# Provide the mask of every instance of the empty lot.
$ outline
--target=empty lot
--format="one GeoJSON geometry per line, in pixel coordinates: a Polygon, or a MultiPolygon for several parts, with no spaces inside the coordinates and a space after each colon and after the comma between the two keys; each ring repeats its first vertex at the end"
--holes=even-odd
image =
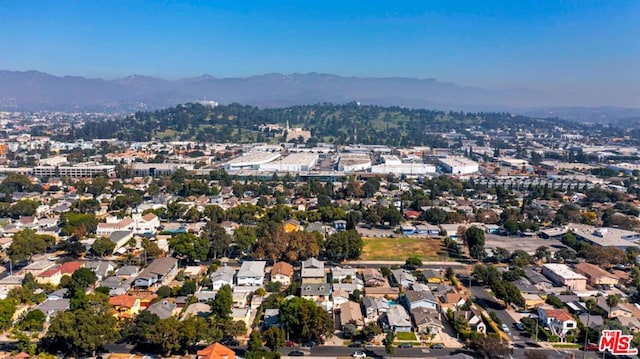
{"type": "Polygon", "coordinates": [[[547,239],[543,239],[537,236],[527,237],[514,237],[502,236],[490,234],[485,234],[485,248],[496,248],[500,247],[512,252],[519,249],[527,252],[533,254],[538,247],[543,246],[548,246],[552,253],[558,250],[565,247],[559,240],[547,239]]]}

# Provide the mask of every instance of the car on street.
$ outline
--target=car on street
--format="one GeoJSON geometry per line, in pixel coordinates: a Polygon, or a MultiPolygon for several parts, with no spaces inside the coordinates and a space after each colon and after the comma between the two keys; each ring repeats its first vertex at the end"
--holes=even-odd
{"type": "Polygon", "coordinates": [[[289,351],[288,356],[293,357],[300,357],[304,356],[304,353],[301,351],[298,350],[294,350],[290,352],[289,351]]]}
{"type": "Polygon", "coordinates": [[[523,323],[519,322],[518,321],[515,325],[517,330],[522,331],[526,330],[525,329],[525,327],[523,323]]]}
{"type": "Polygon", "coordinates": [[[286,347],[295,347],[296,345],[296,343],[292,341],[287,341],[285,344],[286,347]]]}
{"type": "Polygon", "coordinates": [[[410,343],[403,343],[398,345],[398,348],[411,348],[414,346],[410,343]]]}
{"type": "Polygon", "coordinates": [[[367,358],[366,353],[365,353],[361,351],[357,351],[350,355],[354,358],[367,358]]]}
{"type": "Polygon", "coordinates": [[[317,344],[317,343],[313,341],[310,341],[305,343],[304,342],[303,346],[306,347],[312,348],[318,345],[317,344]]]}
{"type": "Polygon", "coordinates": [[[361,348],[363,345],[363,343],[359,341],[354,341],[348,345],[350,346],[348,347],[357,348],[361,348]]]}
{"type": "Polygon", "coordinates": [[[594,343],[588,343],[584,348],[585,351],[598,351],[599,349],[598,345],[594,343]]]}
{"type": "Polygon", "coordinates": [[[445,348],[444,344],[440,343],[438,343],[431,345],[430,349],[445,349],[445,348]]]}
{"type": "Polygon", "coordinates": [[[501,326],[502,331],[506,333],[509,333],[510,331],[508,326],[507,326],[504,322],[501,326]]]}

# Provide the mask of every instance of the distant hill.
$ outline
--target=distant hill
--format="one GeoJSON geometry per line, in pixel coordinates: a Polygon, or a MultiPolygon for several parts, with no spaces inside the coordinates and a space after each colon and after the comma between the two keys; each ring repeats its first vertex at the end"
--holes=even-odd
{"type": "Polygon", "coordinates": [[[538,115],[546,113],[551,117],[572,118],[589,121],[601,119],[616,119],[628,115],[615,108],[604,108],[595,112],[579,108],[556,108],[556,113],[548,113],[550,107],[566,105],[556,96],[527,89],[492,90],[483,88],[462,86],[430,79],[401,78],[347,77],[316,73],[298,74],[268,74],[243,78],[218,78],[210,75],[170,81],[146,76],[134,75],[115,80],[93,79],[76,76],[56,76],[36,71],[0,71],[0,110],[37,110],[130,112],[138,110],[152,110],[205,99],[227,104],[235,102],[260,107],[281,107],[329,102],[334,103],[344,103],[355,101],[365,104],[460,111],[500,111],[538,115]]]}

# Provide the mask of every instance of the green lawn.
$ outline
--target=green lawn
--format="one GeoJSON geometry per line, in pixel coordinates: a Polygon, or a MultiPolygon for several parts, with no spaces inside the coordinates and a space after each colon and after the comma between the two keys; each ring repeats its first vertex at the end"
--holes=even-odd
{"type": "Polygon", "coordinates": [[[413,341],[417,340],[416,335],[412,332],[399,332],[396,334],[396,338],[397,340],[406,341],[413,341]]]}
{"type": "Polygon", "coordinates": [[[376,260],[403,261],[412,256],[417,256],[424,261],[428,261],[445,260],[437,254],[442,250],[442,240],[411,238],[363,238],[364,246],[360,259],[363,260],[376,260]]]}

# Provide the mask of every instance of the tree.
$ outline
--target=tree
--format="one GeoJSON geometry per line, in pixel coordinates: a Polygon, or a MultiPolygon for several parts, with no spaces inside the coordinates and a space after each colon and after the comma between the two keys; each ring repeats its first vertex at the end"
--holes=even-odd
{"type": "Polygon", "coordinates": [[[54,317],[42,342],[44,348],[53,353],[61,352],[75,356],[95,356],[96,351],[105,344],[114,340],[118,337],[115,318],[110,311],[108,297],[102,294],[92,294],[77,298],[71,309],[61,313],[54,317]]]}
{"type": "Polygon", "coordinates": [[[499,338],[488,336],[481,336],[475,338],[471,340],[469,346],[475,353],[478,357],[483,358],[500,358],[507,355],[512,351],[509,347],[507,342],[504,342],[499,338]]]}
{"type": "Polygon", "coordinates": [[[469,249],[470,254],[472,258],[479,258],[484,252],[485,237],[484,232],[482,229],[475,226],[471,226],[471,227],[467,229],[464,236],[466,245],[469,249]]]}
{"type": "Polygon", "coordinates": [[[283,347],[285,343],[286,337],[284,330],[278,327],[274,326],[264,331],[262,335],[262,339],[264,340],[266,346],[273,352],[278,350],[283,347]]]}
{"type": "Polygon", "coordinates": [[[361,235],[356,230],[347,230],[330,235],[325,242],[325,249],[328,259],[340,261],[347,259],[357,259],[360,255],[364,245],[361,235]]]}
{"type": "Polygon", "coordinates": [[[365,325],[361,331],[361,334],[364,340],[368,342],[369,341],[373,340],[377,335],[381,333],[381,328],[375,323],[369,323],[365,325]]]}
{"type": "Polygon", "coordinates": [[[116,246],[109,238],[104,237],[100,237],[94,241],[91,247],[93,252],[97,255],[101,257],[105,255],[113,253],[116,246]]]}
{"type": "Polygon", "coordinates": [[[4,332],[10,328],[12,323],[12,319],[14,314],[16,310],[16,305],[12,299],[2,299],[0,302],[0,331],[4,332]]]}
{"type": "Polygon", "coordinates": [[[219,254],[223,254],[228,248],[231,243],[232,239],[226,232],[224,228],[217,223],[212,221],[208,221],[204,229],[204,237],[208,240],[212,258],[217,259],[219,254]]]}
{"type": "Polygon", "coordinates": [[[544,262],[548,262],[551,257],[551,252],[547,246],[541,246],[536,249],[534,256],[537,260],[540,260],[544,262]]]}
{"type": "Polygon", "coordinates": [[[411,268],[413,269],[421,267],[423,264],[422,260],[419,257],[415,256],[410,256],[412,257],[408,257],[405,262],[405,267],[411,268]]]}
{"type": "Polygon", "coordinates": [[[166,319],[162,319],[150,327],[144,338],[149,341],[152,346],[159,348],[161,353],[166,356],[170,355],[172,353],[176,352],[182,348],[182,343],[183,337],[181,333],[181,324],[179,320],[173,316],[166,319]]]}
{"type": "Polygon", "coordinates": [[[261,338],[260,335],[259,330],[253,330],[250,335],[249,340],[247,344],[247,351],[252,352],[254,352],[262,350],[263,343],[261,338]]]}
{"type": "Polygon", "coordinates": [[[8,255],[13,262],[19,262],[30,259],[35,254],[41,254],[45,252],[47,248],[47,243],[43,237],[43,236],[37,234],[35,230],[31,229],[24,229],[14,234],[13,239],[8,250],[8,255]]]}
{"type": "Polygon", "coordinates": [[[283,303],[280,308],[280,317],[283,324],[289,334],[295,338],[307,341],[314,340],[312,341],[323,342],[325,337],[333,334],[333,321],[331,316],[323,309],[317,306],[315,302],[300,297],[296,297],[288,300],[283,303]]]}
{"type": "Polygon", "coordinates": [[[620,295],[616,294],[611,294],[613,295],[608,295],[606,299],[607,307],[608,305],[609,309],[608,317],[610,317],[610,313],[613,307],[616,307],[620,302],[620,295]]]}
{"type": "Polygon", "coordinates": [[[189,262],[202,261],[206,260],[210,249],[210,244],[208,238],[200,237],[190,233],[180,233],[169,240],[169,245],[173,250],[175,255],[184,258],[189,262]]]}
{"type": "Polygon", "coordinates": [[[393,344],[395,337],[395,333],[392,331],[388,331],[386,335],[384,340],[385,352],[391,356],[395,355],[395,348],[393,344]]]}
{"type": "Polygon", "coordinates": [[[44,324],[46,320],[46,317],[44,313],[38,309],[34,309],[27,313],[18,323],[18,327],[20,330],[32,332],[39,332],[43,330],[44,324]]]}
{"type": "Polygon", "coordinates": [[[252,227],[243,225],[239,227],[234,231],[234,241],[242,250],[246,250],[248,254],[253,246],[257,241],[257,235],[255,229],[252,227]]]}
{"type": "Polygon", "coordinates": [[[493,256],[498,262],[502,262],[507,259],[510,258],[511,254],[506,249],[499,247],[498,247],[494,249],[493,253],[494,255],[493,256]]]}
{"type": "Polygon", "coordinates": [[[94,284],[97,280],[97,275],[91,270],[87,268],[80,268],[73,272],[71,278],[73,283],[74,283],[80,288],[86,288],[94,284]]]}
{"type": "Polygon", "coordinates": [[[227,319],[232,312],[232,303],[233,301],[231,288],[229,285],[225,285],[220,288],[215,297],[211,305],[212,314],[220,319],[227,319]]]}

